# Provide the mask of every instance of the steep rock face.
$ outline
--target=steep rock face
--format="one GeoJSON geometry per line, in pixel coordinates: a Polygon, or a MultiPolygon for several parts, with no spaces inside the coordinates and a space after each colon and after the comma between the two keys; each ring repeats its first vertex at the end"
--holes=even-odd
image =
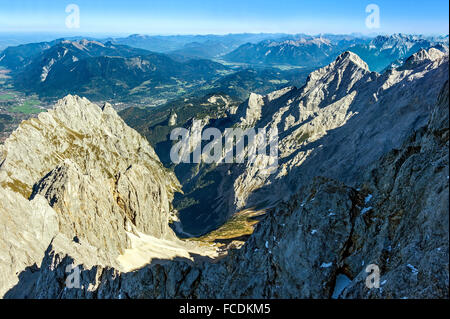
{"type": "Polygon", "coordinates": [[[449,95],[447,82],[439,97],[438,105],[433,111],[429,124],[412,135],[402,147],[389,153],[369,168],[366,174],[367,181],[364,186],[374,199],[367,200],[365,212],[355,221],[355,230],[352,240],[355,251],[348,259],[349,271],[355,278],[351,285],[345,290],[343,296],[347,298],[405,298],[448,298],[449,278],[449,163],[449,113],[448,109],[449,95]],[[359,271],[361,259],[367,264],[376,263],[382,272],[380,289],[366,289],[364,284],[367,273],[359,271]]]}
{"type": "Polygon", "coordinates": [[[258,94],[251,93],[247,101],[247,103],[241,104],[237,111],[237,116],[242,115],[242,121],[248,126],[252,126],[260,119],[261,115],[261,107],[264,102],[262,96],[258,94]]]}
{"type": "Polygon", "coordinates": [[[224,298],[328,298],[333,290],[333,275],[341,264],[352,229],[352,220],[355,213],[356,192],[343,184],[330,180],[318,178],[305,188],[288,203],[281,205],[275,210],[264,217],[247,243],[240,251],[233,254],[220,266],[222,283],[217,291],[212,290],[214,280],[210,279],[217,270],[211,267],[206,273],[202,273],[199,295],[205,297],[212,293],[224,298]]]}
{"type": "MultiPolygon", "coordinates": [[[[5,260],[20,260],[16,262],[6,262],[0,266],[6,271],[15,264],[13,277],[27,266],[41,262],[43,253],[56,235],[62,240],[52,241],[54,249],[67,253],[80,245],[87,251],[79,254],[78,263],[121,267],[116,258],[130,247],[129,234],[141,232],[157,238],[177,240],[169,225],[173,217],[171,204],[173,193],[179,189],[179,184],[175,176],[164,168],[153,150],[146,140],[125,124],[108,103],[100,107],[83,98],[75,96],[67,96],[56,104],[55,109],[24,122],[6,141],[0,150],[0,189],[2,193],[2,208],[0,218],[5,220],[7,230],[0,237],[4,243],[5,260]],[[16,237],[29,230],[31,234],[25,243],[16,237]],[[51,230],[43,234],[39,223],[48,224],[51,230]],[[22,252],[28,244],[32,253],[22,252]],[[16,244],[20,249],[12,250],[16,244]],[[37,240],[39,244],[28,243],[37,240]],[[51,223],[56,219],[56,227],[51,223]]],[[[1,289],[5,289],[2,281],[1,289]]]]}
{"type": "MultiPolygon", "coordinates": [[[[271,207],[281,200],[286,200],[301,187],[309,183],[314,176],[320,175],[342,181],[351,186],[355,186],[362,181],[361,173],[368,165],[393,148],[398,148],[411,132],[426,124],[432,107],[443,84],[448,79],[448,56],[433,48],[426,51],[421,51],[411,57],[401,68],[389,70],[382,74],[370,71],[366,63],[353,52],[344,52],[332,63],[311,73],[303,88],[289,87],[264,96],[254,94],[238,107],[237,113],[210,125],[225,131],[229,127],[263,129],[267,132],[278,129],[278,166],[266,168],[266,156],[260,156],[253,164],[247,160],[240,164],[219,164],[212,168],[204,166],[192,171],[205,185],[211,180],[215,182],[204,188],[201,193],[202,205],[197,206],[199,212],[186,209],[180,213],[180,219],[186,225],[185,230],[192,234],[202,234],[201,230],[217,227],[238,210],[253,207],[271,207]]],[[[193,196],[186,194],[186,200],[193,200],[193,196]]]]}
{"type": "Polygon", "coordinates": [[[152,162],[155,167],[160,167],[155,153],[145,140],[136,132],[127,126],[117,115],[110,105],[106,104],[101,108],[85,99],[70,95],[58,102],[53,110],[40,114],[37,118],[24,121],[16,131],[12,133],[2,148],[3,152],[0,174],[2,186],[11,188],[16,181],[24,188],[19,191],[26,197],[30,196],[33,185],[58,164],[66,158],[74,160],[85,173],[93,169],[97,169],[107,176],[114,176],[117,171],[124,171],[131,163],[148,162],[149,167],[152,162]]]}
{"type": "Polygon", "coordinates": [[[279,198],[272,198],[276,188],[278,193],[290,194],[316,175],[321,175],[355,185],[362,180],[360,174],[362,169],[394,147],[399,147],[412,131],[424,125],[428,119],[430,109],[435,102],[440,89],[448,77],[448,56],[439,55],[432,59],[410,69],[389,71],[382,75],[369,72],[366,64],[353,53],[346,52],[330,65],[312,73],[304,87],[286,92],[263,108],[268,113],[262,115],[254,127],[270,129],[277,127],[279,134],[279,166],[275,173],[269,174],[255,165],[244,164],[246,168],[236,167],[233,193],[223,195],[231,197],[227,200],[238,209],[257,205],[262,202],[275,202],[279,198]],[[243,184],[247,189],[241,189],[243,184]]]}
{"type": "Polygon", "coordinates": [[[41,196],[37,196],[31,201],[24,199],[21,195],[0,187],[0,282],[0,297],[18,282],[17,274],[27,267],[39,264],[44,256],[44,253],[51,241],[58,231],[58,220],[56,212],[48,205],[46,200],[41,196]]]}
{"type": "Polygon", "coordinates": [[[352,200],[357,192],[334,181],[319,179],[304,191],[308,198],[298,198],[294,201],[281,207],[276,213],[265,216],[250,239],[240,251],[232,251],[229,256],[216,263],[205,262],[196,264],[186,261],[173,261],[145,267],[133,272],[125,273],[109,268],[85,266],[81,272],[82,289],[65,289],[55,284],[64,280],[67,275],[61,270],[73,263],[73,257],[49,247],[36,283],[28,290],[13,289],[5,296],[14,297],[25,295],[40,298],[52,298],[56,296],[67,298],[83,297],[92,298],[171,298],[176,297],[195,298],[243,298],[247,297],[260,298],[277,297],[324,298],[333,291],[332,276],[342,259],[351,231],[351,221],[355,208],[352,200]],[[56,289],[41,289],[44,286],[56,289]],[[329,209],[323,209],[324,202],[329,209]],[[93,291],[87,287],[96,287],[93,291]]]}
{"type": "Polygon", "coordinates": [[[123,211],[114,197],[114,188],[110,186],[111,182],[96,171],[91,171],[89,175],[83,174],[80,168],[67,158],[63,163],[59,165],[34,186],[34,190],[30,198],[32,199],[36,196],[45,196],[49,203],[59,214],[60,232],[71,238],[79,237],[86,238],[88,242],[109,252],[113,261],[118,252],[122,251],[129,246],[126,230],[131,230],[131,221],[123,211]]]}
{"type": "Polygon", "coordinates": [[[34,285],[26,290],[11,289],[7,295],[11,297],[26,292],[28,296],[45,298],[54,297],[73,298],[77,297],[100,298],[163,298],[167,297],[198,298],[215,297],[250,298],[327,298],[333,297],[384,298],[448,298],[448,259],[449,255],[448,234],[448,176],[449,172],[448,159],[449,128],[448,115],[448,83],[443,89],[427,125],[416,131],[399,148],[393,150],[364,170],[364,179],[360,188],[353,188],[327,178],[317,177],[308,186],[304,186],[286,202],[279,205],[263,217],[252,236],[240,250],[234,250],[218,262],[193,264],[187,261],[176,261],[147,266],[131,273],[122,273],[112,268],[86,267],[81,271],[82,289],[65,289],[54,284],[66,277],[61,270],[72,262],[72,256],[58,253],[49,247],[34,285]],[[380,270],[380,287],[368,288],[365,283],[368,274],[365,267],[370,264],[376,264],[380,270]],[[337,277],[345,275],[348,279],[346,285],[337,284],[337,277]],[[44,287],[54,287],[48,291],[44,287]]]}
{"type": "MultiPolygon", "coordinates": [[[[33,185],[35,185],[33,194],[42,193],[52,205],[58,202],[56,195],[65,196],[68,202],[75,205],[76,200],[71,201],[71,196],[82,198],[84,193],[89,196],[93,195],[109,202],[103,207],[93,199],[94,207],[74,207],[78,214],[83,210],[87,211],[95,207],[106,212],[112,210],[121,211],[123,222],[128,219],[142,231],[159,237],[170,236],[171,232],[168,226],[171,194],[177,189],[178,183],[175,177],[163,168],[157,156],[147,141],[123,122],[108,103],[101,108],[85,99],[74,96],[68,96],[58,102],[54,110],[40,114],[38,118],[23,122],[4,144],[2,162],[0,169],[0,185],[20,193],[27,198],[32,194],[33,185]],[[150,217],[158,215],[163,211],[160,224],[150,217]],[[104,187],[110,189],[104,194],[94,194],[104,187]],[[74,177],[74,185],[69,184],[74,177]],[[56,168],[61,162],[64,166],[56,168]]],[[[74,213],[62,203],[57,206],[62,215],[74,213]]]]}
{"type": "MultiPolygon", "coordinates": [[[[410,69],[425,63],[437,60],[445,56],[445,53],[435,48],[429,48],[431,49],[427,50],[422,49],[408,58],[405,62],[404,65],[399,68],[400,69],[410,69]]],[[[447,54],[448,56],[448,51],[447,54]]]]}
{"type": "MultiPolygon", "coordinates": [[[[335,129],[345,124],[356,112],[351,109],[359,93],[367,90],[374,91],[376,86],[379,75],[370,72],[367,66],[361,59],[351,52],[345,52],[329,65],[311,73],[305,86],[299,89],[292,87],[285,88],[271,93],[265,96],[252,94],[248,101],[240,105],[236,114],[231,117],[232,123],[228,121],[224,123],[223,131],[228,127],[264,129],[267,133],[274,129],[278,130],[279,149],[278,167],[267,167],[268,159],[266,154],[257,157],[253,164],[246,160],[242,164],[230,166],[222,163],[218,165],[214,172],[222,177],[219,187],[221,191],[218,195],[219,201],[215,198],[210,204],[214,214],[220,216],[216,219],[225,219],[237,211],[245,207],[265,205],[269,206],[281,198],[276,194],[282,194],[288,197],[292,190],[286,187],[284,179],[292,169],[299,167],[312,152],[311,144],[335,129]],[[265,187],[269,189],[260,196],[254,193],[265,187]]],[[[299,186],[299,179],[296,179],[296,185],[299,186]]],[[[363,102],[368,96],[364,95],[363,102]]]]}

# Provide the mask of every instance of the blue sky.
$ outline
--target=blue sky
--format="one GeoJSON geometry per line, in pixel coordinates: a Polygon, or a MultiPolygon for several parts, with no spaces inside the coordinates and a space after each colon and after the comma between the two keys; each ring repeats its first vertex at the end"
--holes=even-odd
{"type": "Polygon", "coordinates": [[[363,1],[359,0],[222,0],[145,0],[111,0],[107,1],[97,0],[0,0],[0,32],[46,32],[80,34],[126,34],[135,33],[158,34],[220,34],[246,32],[274,32],[315,34],[320,33],[397,33],[448,34],[449,18],[448,14],[449,4],[448,0],[409,1],[403,0],[390,1],[382,0],[363,1]],[[80,7],[80,27],[76,29],[68,29],[64,23],[68,15],[65,11],[66,6],[72,3],[80,7]],[[378,5],[380,12],[380,28],[368,29],[365,23],[366,17],[370,14],[365,12],[366,6],[372,3],[378,5]]]}

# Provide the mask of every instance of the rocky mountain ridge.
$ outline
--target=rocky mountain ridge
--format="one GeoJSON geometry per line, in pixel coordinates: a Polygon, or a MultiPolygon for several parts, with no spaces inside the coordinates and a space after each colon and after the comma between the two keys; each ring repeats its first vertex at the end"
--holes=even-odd
{"type": "Polygon", "coordinates": [[[41,257],[38,253],[30,255],[27,251],[42,250],[42,246],[58,243],[57,247],[86,246],[90,254],[81,254],[80,262],[121,267],[116,258],[131,246],[128,233],[145,233],[161,239],[177,240],[168,223],[174,218],[171,206],[173,194],[180,186],[175,176],[164,168],[148,142],[135,131],[127,126],[108,103],[100,107],[83,98],[69,95],[57,103],[54,109],[22,123],[0,148],[0,188],[3,198],[11,200],[2,201],[1,217],[5,228],[0,235],[2,242],[2,260],[10,260],[2,265],[2,273],[6,276],[0,285],[3,292],[15,278],[9,267],[23,267],[23,263],[16,263],[12,260],[23,260],[28,267],[40,262],[41,257]],[[39,236],[34,240],[29,236],[28,241],[17,240],[24,231],[39,236]],[[22,216],[17,220],[11,217],[11,212],[22,216]],[[19,221],[29,215],[30,223],[19,221]],[[8,249],[12,245],[19,249],[8,249]]]}
{"type": "Polygon", "coordinates": [[[197,170],[199,185],[214,181],[210,185],[196,192],[187,193],[186,197],[197,200],[197,196],[202,196],[203,202],[180,210],[180,219],[186,223],[186,232],[196,234],[197,230],[220,225],[236,212],[251,207],[270,207],[282,199],[275,194],[285,194],[284,201],[300,187],[318,175],[340,180],[352,186],[360,181],[362,169],[393,148],[399,147],[411,132],[426,124],[431,108],[435,102],[440,89],[448,78],[448,55],[431,50],[420,51],[410,58],[416,63],[406,63],[400,68],[390,70],[383,74],[370,71],[366,63],[353,52],[344,52],[332,63],[311,73],[302,88],[285,88],[265,96],[254,94],[237,108],[236,113],[220,121],[211,121],[204,125],[222,128],[231,127],[272,129],[276,128],[279,133],[279,148],[278,169],[270,172],[248,162],[238,165],[219,164],[212,169],[206,166],[197,170]],[[194,225],[190,223],[194,215],[197,219],[194,225]],[[207,215],[197,217],[204,211],[208,211],[207,215]]]}
{"type": "Polygon", "coordinates": [[[211,263],[215,248],[179,240],[168,225],[177,218],[171,203],[180,186],[174,174],[165,169],[147,141],[124,123],[110,105],[98,106],[83,98],[68,96],[57,103],[55,109],[23,123],[0,147],[0,195],[7,200],[0,202],[0,217],[4,228],[0,234],[1,293],[7,298],[247,298],[319,298],[342,297],[379,298],[448,298],[448,56],[430,50],[416,54],[404,68],[392,69],[381,75],[370,71],[366,63],[354,53],[344,52],[332,63],[311,73],[303,88],[286,88],[264,96],[254,94],[234,111],[219,119],[203,118],[201,125],[223,124],[236,127],[277,128],[279,132],[279,165],[274,173],[252,164],[213,166],[210,173],[219,175],[215,210],[198,210],[196,224],[215,214],[225,220],[238,209],[257,205],[267,210],[244,246],[211,263]],[[366,265],[376,264],[381,272],[380,288],[366,288],[366,265]],[[67,266],[79,265],[81,287],[69,288],[64,284],[68,277],[67,266]],[[12,211],[22,216],[13,219],[12,211]]]}
{"type": "Polygon", "coordinates": [[[448,123],[448,80],[441,89],[426,125],[415,131],[400,147],[389,152],[364,170],[364,179],[357,189],[331,179],[318,177],[287,200],[265,215],[248,241],[240,250],[234,250],[226,257],[216,263],[193,264],[183,260],[148,266],[133,272],[122,273],[110,268],[84,267],[81,273],[82,289],[64,289],[56,283],[66,278],[61,270],[72,262],[72,257],[54,251],[50,245],[40,270],[35,271],[35,285],[10,290],[6,297],[25,296],[47,298],[281,298],[448,298],[449,268],[448,223],[449,175],[448,156],[449,130],[448,123]],[[368,265],[376,265],[380,271],[379,287],[370,288],[365,285],[368,265]]]}

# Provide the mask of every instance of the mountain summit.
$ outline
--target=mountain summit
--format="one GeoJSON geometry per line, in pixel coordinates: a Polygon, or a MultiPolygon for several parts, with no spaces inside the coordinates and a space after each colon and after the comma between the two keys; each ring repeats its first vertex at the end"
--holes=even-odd
{"type": "Polygon", "coordinates": [[[369,71],[369,67],[366,62],[365,62],[356,54],[350,51],[346,51],[340,55],[336,58],[335,65],[339,67],[339,68],[343,68],[344,67],[350,63],[352,63],[361,68],[367,71],[369,71]]]}
{"type": "Polygon", "coordinates": [[[13,249],[1,249],[0,265],[2,276],[0,280],[0,292],[4,293],[17,280],[16,273],[35,263],[39,264],[50,241],[54,250],[67,252],[75,249],[78,262],[88,265],[100,264],[121,267],[117,257],[131,247],[130,234],[144,233],[158,239],[178,241],[168,224],[175,217],[170,204],[174,192],[180,188],[175,175],[164,168],[149,143],[135,131],[127,126],[107,102],[101,107],[77,96],[68,95],[56,103],[54,109],[22,123],[0,147],[0,192],[2,196],[0,207],[0,217],[8,232],[0,233],[2,247],[17,247],[13,249]],[[30,216],[30,223],[21,223],[12,218],[11,212],[22,216],[30,216]],[[17,240],[22,233],[29,237],[28,241],[17,240]]]}

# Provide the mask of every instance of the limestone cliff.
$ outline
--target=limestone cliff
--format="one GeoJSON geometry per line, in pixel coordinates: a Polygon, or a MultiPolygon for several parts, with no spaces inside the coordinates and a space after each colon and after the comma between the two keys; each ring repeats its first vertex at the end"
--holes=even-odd
{"type": "MultiPolygon", "coordinates": [[[[0,151],[0,191],[2,196],[0,217],[5,230],[0,234],[1,248],[1,272],[4,278],[16,275],[18,271],[35,263],[40,264],[44,252],[54,237],[60,233],[68,242],[79,243],[91,248],[94,254],[81,255],[80,262],[119,266],[115,258],[131,246],[127,233],[140,232],[159,238],[176,240],[175,236],[169,226],[172,212],[171,203],[174,191],[180,189],[175,175],[164,168],[152,148],[144,138],[126,125],[108,103],[100,107],[83,98],[69,95],[57,103],[54,109],[22,123],[19,127],[5,142],[0,151]],[[18,238],[29,233],[34,235],[26,235],[23,241],[18,238]]],[[[0,293],[6,287],[2,283],[0,293]]]]}
{"type": "Polygon", "coordinates": [[[36,273],[36,284],[28,289],[11,289],[6,296],[12,297],[25,295],[42,298],[218,298],[434,298],[448,298],[449,271],[448,266],[449,250],[448,235],[449,163],[448,81],[441,91],[427,124],[414,132],[400,147],[389,152],[364,170],[362,183],[355,188],[328,178],[318,177],[265,215],[250,238],[240,250],[231,250],[229,255],[215,263],[204,262],[195,264],[182,260],[150,265],[133,272],[123,273],[111,268],[85,267],[82,272],[82,289],[64,289],[56,284],[65,278],[62,269],[73,261],[70,255],[58,253],[50,246],[40,268],[36,273]],[[380,287],[369,289],[365,284],[368,264],[376,264],[380,270],[380,287]]]}
{"type": "Polygon", "coordinates": [[[389,70],[382,74],[371,72],[363,61],[353,53],[345,52],[329,65],[312,73],[304,87],[283,89],[264,96],[254,95],[231,116],[231,123],[239,127],[278,128],[280,135],[280,165],[274,174],[268,174],[258,166],[244,164],[222,171],[224,178],[219,190],[221,196],[215,199],[225,215],[236,208],[263,203],[268,209],[245,244],[212,263],[206,258],[193,258],[207,250],[198,243],[180,242],[170,230],[172,195],[179,187],[175,176],[163,168],[153,150],[141,136],[126,126],[109,105],[99,107],[82,98],[69,96],[59,102],[54,110],[22,124],[0,149],[0,220],[4,227],[0,233],[1,292],[8,298],[379,298],[448,298],[449,267],[448,218],[449,183],[448,56],[431,50],[413,55],[402,68],[389,70]],[[67,288],[64,283],[68,275],[66,267],[73,264],[81,266],[80,288],[67,288]],[[366,265],[375,264],[380,270],[380,287],[369,289],[366,285],[366,265]],[[120,260],[132,263],[137,256],[141,258],[139,267],[123,267],[120,260]],[[144,243],[138,247],[132,245],[140,240],[144,243]]]}

